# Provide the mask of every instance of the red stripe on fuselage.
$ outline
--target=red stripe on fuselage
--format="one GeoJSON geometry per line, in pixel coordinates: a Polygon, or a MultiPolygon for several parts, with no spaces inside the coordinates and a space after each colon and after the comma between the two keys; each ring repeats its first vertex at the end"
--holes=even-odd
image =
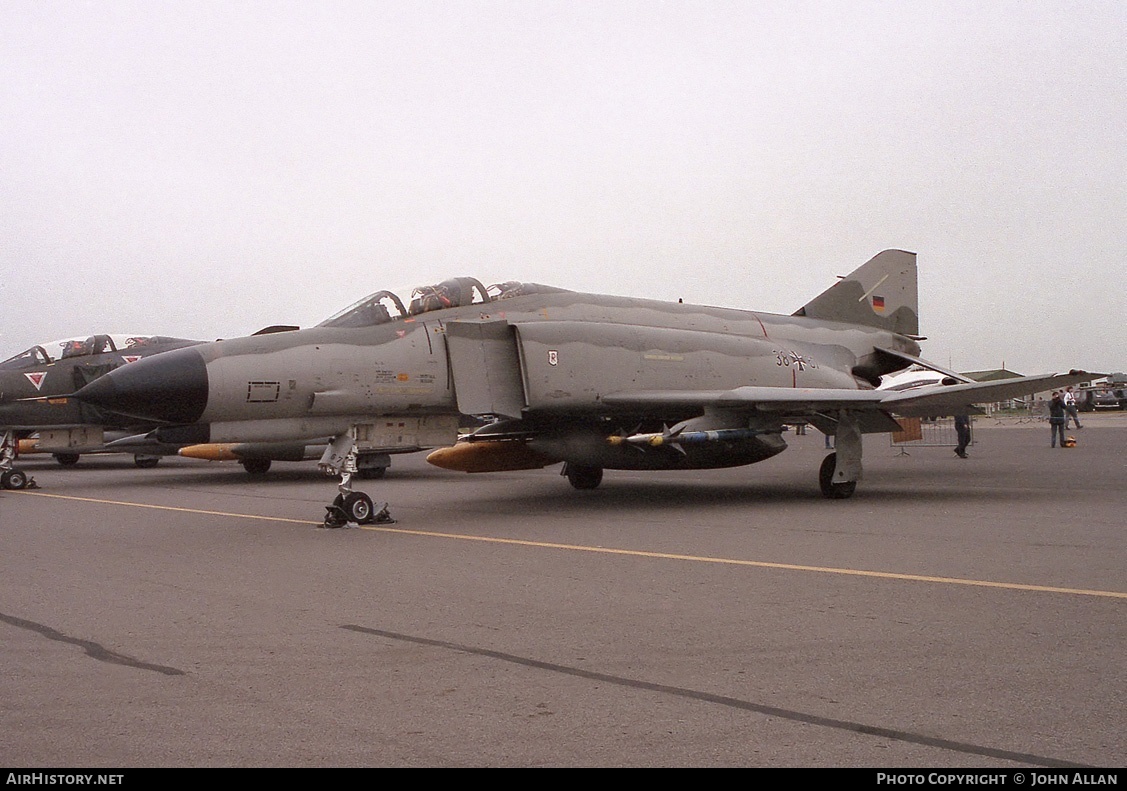
{"type": "Polygon", "coordinates": [[[757,314],[752,314],[760,325],[762,331],[765,339],[769,337],[767,332],[765,326],[757,314]]]}

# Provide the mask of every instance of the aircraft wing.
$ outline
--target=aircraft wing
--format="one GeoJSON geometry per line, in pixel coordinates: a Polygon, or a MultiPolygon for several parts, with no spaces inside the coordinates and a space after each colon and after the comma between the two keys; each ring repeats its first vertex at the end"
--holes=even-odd
{"type": "MultiPolygon", "coordinates": [[[[925,386],[905,392],[824,388],[795,388],[746,386],[724,391],[648,391],[624,392],[607,395],[602,399],[608,406],[649,410],[694,408],[743,409],[797,416],[816,414],[823,411],[844,409],[910,416],[933,416],[966,411],[975,404],[1006,400],[1087,381],[1100,375],[1073,370],[1067,374],[1045,374],[991,382],[925,386]]],[[[898,430],[889,422],[889,428],[879,430],[898,430]]]]}
{"type": "Polygon", "coordinates": [[[881,407],[902,416],[929,416],[953,414],[972,404],[1000,401],[1027,396],[1033,393],[1056,389],[1088,381],[1102,375],[1081,371],[1071,371],[1066,374],[1049,374],[1029,376],[990,382],[926,386],[907,391],[889,393],[880,403],[881,407]]]}
{"type": "Polygon", "coordinates": [[[649,391],[616,393],[604,397],[603,402],[610,406],[621,407],[659,408],[663,407],[680,408],[688,407],[751,408],[761,411],[784,412],[852,408],[862,409],[876,407],[886,394],[875,390],[852,390],[833,388],[792,388],[747,386],[723,391],[649,391]]]}
{"type": "Polygon", "coordinates": [[[845,409],[856,410],[861,433],[878,433],[898,431],[902,428],[890,415],[880,409],[880,402],[886,394],[882,391],[826,388],[796,388],[745,386],[725,391],[670,391],[622,393],[607,396],[602,400],[609,405],[635,409],[641,412],[691,408],[702,409],[708,407],[736,412],[770,413],[781,419],[791,418],[811,422],[827,433],[833,433],[832,422],[823,413],[845,409]]]}

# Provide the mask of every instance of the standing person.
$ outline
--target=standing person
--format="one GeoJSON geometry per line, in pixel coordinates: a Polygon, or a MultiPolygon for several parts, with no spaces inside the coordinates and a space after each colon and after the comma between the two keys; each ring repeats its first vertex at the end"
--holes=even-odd
{"type": "Polygon", "coordinates": [[[970,417],[966,414],[957,414],[954,419],[954,424],[958,442],[955,452],[959,457],[964,459],[968,458],[966,450],[971,440],[970,417]]]}
{"type": "Polygon", "coordinates": [[[1070,418],[1075,424],[1077,429],[1083,428],[1078,418],[1078,411],[1075,394],[1073,392],[1073,387],[1069,385],[1062,394],[1062,400],[1064,404],[1066,413],[1064,426],[1067,430],[1070,418]]]}
{"type": "Polygon", "coordinates": [[[1060,392],[1053,392],[1049,407],[1049,419],[1051,434],[1051,447],[1055,448],[1058,436],[1060,440],[1060,447],[1065,448],[1065,435],[1066,409],[1060,392]]]}

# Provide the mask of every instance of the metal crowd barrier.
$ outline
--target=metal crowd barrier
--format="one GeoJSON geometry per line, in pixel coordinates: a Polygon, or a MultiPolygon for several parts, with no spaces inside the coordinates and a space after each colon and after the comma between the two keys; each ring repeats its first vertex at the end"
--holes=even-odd
{"type": "MultiPolygon", "coordinates": [[[[932,418],[906,418],[902,417],[897,419],[903,430],[890,434],[890,447],[900,447],[901,455],[908,455],[906,448],[939,447],[955,448],[959,445],[953,417],[932,418]]],[[[971,418],[971,445],[974,445],[974,419],[971,418]]]]}

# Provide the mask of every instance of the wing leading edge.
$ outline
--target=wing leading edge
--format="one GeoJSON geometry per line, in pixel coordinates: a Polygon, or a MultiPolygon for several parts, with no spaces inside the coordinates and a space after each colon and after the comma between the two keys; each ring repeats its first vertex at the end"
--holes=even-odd
{"type": "Polygon", "coordinates": [[[1038,392],[1057,389],[1088,381],[1102,375],[1083,371],[1071,371],[1066,374],[1047,374],[1022,377],[993,382],[967,383],[952,385],[936,385],[918,388],[909,391],[889,393],[880,403],[882,408],[902,416],[928,416],[953,414],[971,405],[1023,397],[1038,392]]]}
{"type": "MultiPolygon", "coordinates": [[[[1081,371],[1072,371],[1066,374],[1044,374],[993,382],[927,386],[904,392],[823,388],[789,388],[746,386],[724,391],[648,391],[615,393],[602,398],[606,405],[618,408],[635,408],[642,411],[663,409],[705,408],[780,414],[788,416],[812,415],[832,410],[876,411],[904,416],[935,416],[963,411],[977,404],[1005,400],[1087,381],[1100,375],[1081,371]]],[[[890,426],[886,430],[897,430],[890,426]]]]}

